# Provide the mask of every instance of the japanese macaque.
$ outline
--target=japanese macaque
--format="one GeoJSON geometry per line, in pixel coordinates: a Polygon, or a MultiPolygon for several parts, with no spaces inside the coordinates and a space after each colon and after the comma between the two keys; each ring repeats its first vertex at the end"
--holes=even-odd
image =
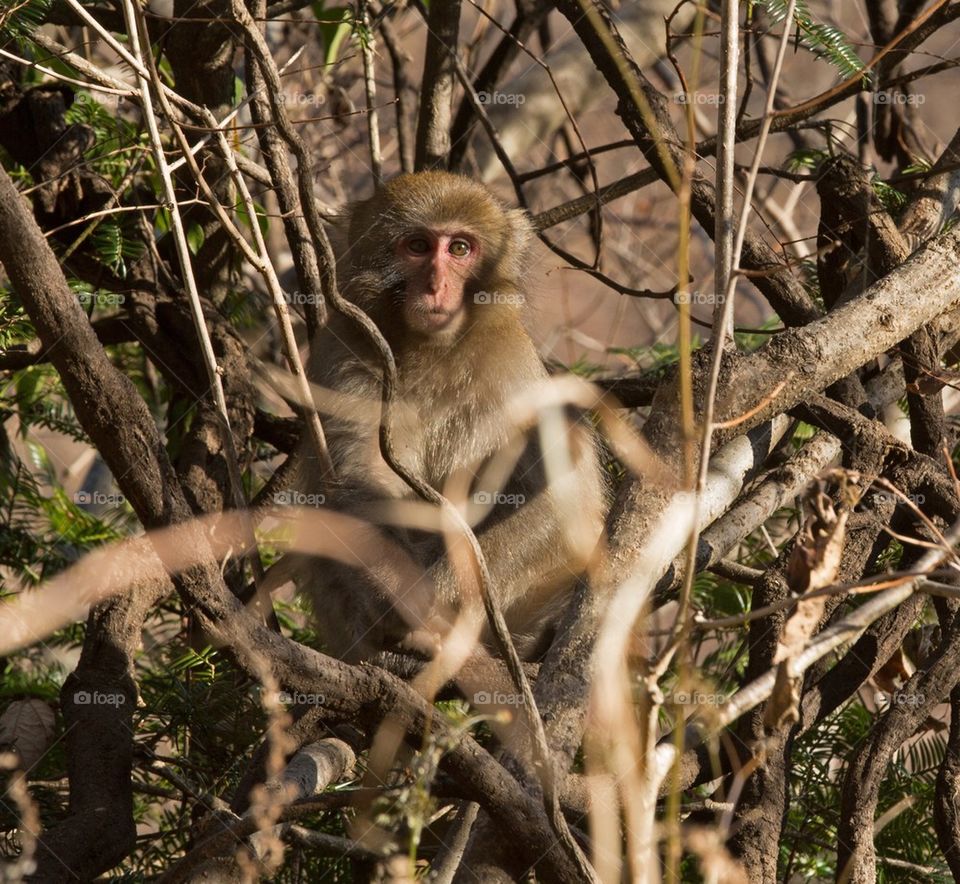
{"type": "MultiPolygon", "coordinates": [[[[556,408],[551,431],[514,427],[508,405],[515,397],[546,383],[547,373],[522,323],[523,279],[531,230],[523,212],[505,208],[482,184],[441,171],[395,177],[370,198],[347,209],[341,227],[345,238],[338,275],[343,296],[367,313],[389,343],[396,361],[399,387],[390,422],[397,458],[405,467],[444,494],[458,487],[492,575],[492,589],[522,656],[532,660],[545,651],[552,627],[600,536],[606,496],[593,433],[584,421],[556,408]]],[[[441,535],[383,516],[392,506],[419,499],[382,458],[379,440],[382,358],[356,323],[337,314],[313,342],[308,372],[316,387],[334,391],[340,405],[332,410],[317,396],[335,473],[326,478],[304,450],[301,489],[322,494],[325,505],[377,524],[386,548],[402,548],[424,571],[416,586],[401,586],[388,562],[364,561],[358,568],[317,558],[301,569],[297,581],[311,595],[320,632],[329,652],[349,661],[371,660],[378,652],[400,650],[430,657],[444,637],[438,623],[450,623],[467,598],[441,535]]]]}

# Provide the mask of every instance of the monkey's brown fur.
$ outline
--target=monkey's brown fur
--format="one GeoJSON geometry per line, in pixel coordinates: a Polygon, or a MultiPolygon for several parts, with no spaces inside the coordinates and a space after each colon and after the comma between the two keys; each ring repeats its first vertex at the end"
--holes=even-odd
{"type": "MultiPolygon", "coordinates": [[[[521,320],[522,276],[531,231],[522,211],[506,209],[485,187],[468,179],[442,172],[428,172],[394,178],[372,198],[351,207],[344,215],[345,242],[339,272],[343,295],[367,311],[391,345],[398,367],[399,398],[392,429],[398,456],[407,467],[442,492],[447,479],[462,470],[472,477],[516,436],[505,415],[508,400],[548,377],[521,320]],[[424,334],[404,322],[406,299],[455,304],[460,297],[462,311],[453,333],[424,334]],[[469,256],[444,252],[421,258],[419,249],[436,235],[472,243],[469,256]],[[408,269],[433,260],[451,268],[445,292],[431,293],[422,272],[408,269]],[[461,278],[455,274],[461,264],[470,271],[461,278]],[[413,242],[406,258],[401,244],[413,242]]],[[[569,440],[551,440],[550,444],[569,444],[576,463],[576,501],[590,537],[578,538],[575,550],[565,541],[554,489],[547,487],[538,443],[529,441],[504,489],[508,502],[496,505],[475,529],[490,567],[493,589],[522,654],[532,656],[542,650],[542,642],[601,531],[604,502],[603,485],[591,432],[579,422],[571,428],[569,440]]],[[[300,572],[299,583],[313,598],[318,625],[329,651],[348,660],[367,659],[380,650],[404,646],[412,629],[436,613],[447,618],[461,603],[461,592],[438,536],[392,528],[380,528],[428,570],[423,593],[397,600],[389,566],[371,561],[363,571],[316,559],[300,572]]],[[[381,359],[364,335],[349,321],[337,315],[313,342],[308,372],[313,383],[346,395],[348,404],[322,417],[336,474],[333,481],[322,481],[304,452],[303,489],[324,494],[327,505],[369,518],[378,501],[413,498],[412,492],[381,458],[378,437],[381,359]]]]}

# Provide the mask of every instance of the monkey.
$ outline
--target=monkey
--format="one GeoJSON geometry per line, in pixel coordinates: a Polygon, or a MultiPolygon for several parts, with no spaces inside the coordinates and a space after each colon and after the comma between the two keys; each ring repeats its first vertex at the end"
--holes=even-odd
{"type": "MultiPolygon", "coordinates": [[[[582,418],[567,423],[567,438],[545,442],[533,432],[519,442],[507,414],[511,398],[544,382],[548,374],[523,323],[524,275],[532,231],[524,211],[505,207],[484,185],[450,172],[405,173],[383,184],[371,198],[348,206],[337,224],[343,241],[336,274],[342,295],[369,315],[391,348],[397,368],[398,403],[390,423],[398,459],[441,493],[452,478],[465,475],[482,516],[474,529],[491,574],[491,589],[522,657],[533,661],[547,649],[553,627],[601,534],[606,503],[605,485],[593,432],[582,418]],[[572,455],[565,500],[575,499],[580,532],[572,539],[564,528],[564,508],[543,464],[544,444],[563,444],[572,455]],[[485,465],[512,449],[516,463],[504,487],[483,489],[485,465]]],[[[367,661],[384,650],[405,649],[429,658],[441,640],[430,630],[431,617],[447,624],[466,600],[439,534],[382,524],[375,528],[425,569],[424,583],[398,599],[387,564],[367,561],[363,569],[314,558],[301,566],[295,580],[312,598],[318,630],[328,652],[349,662],[367,661]]],[[[373,522],[383,503],[416,499],[408,484],[383,460],[379,441],[382,355],[352,319],[336,314],[313,339],[306,370],[312,383],[357,404],[326,414],[319,402],[334,475],[324,476],[306,448],[301,452],[300,488],[323,495],[324,504],[373,522]]]]}

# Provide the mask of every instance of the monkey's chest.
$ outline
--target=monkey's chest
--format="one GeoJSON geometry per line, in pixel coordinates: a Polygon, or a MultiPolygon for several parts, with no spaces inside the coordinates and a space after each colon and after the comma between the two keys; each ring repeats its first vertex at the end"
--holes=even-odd
{"type": "Polygon", "coordinates": [[[398,454],[429,483],[439,491],[452,475],[466,472],[470,476],[501,447],[505,441],[502,425],[494,411],[479,408],[473,403],[460,403],[458,407],[439,407],[436,403],[420,402],[407,409],[403,425],[396,429],[395,438],[398,454]]]}
{"type": "Polygon", "coordinates": [[[510,388],[497,380],[488,362],[474,351],[474,340],[468,336],[459,345],[454,358],[445,351],[432,360],[419,359],[415,361],[401,357],[398,366],[398,396],[403,406],[394,412],[399,418],[394,437],[398,452],[406,463],[439,491],[451,477],[465,471],[471,476],[486,461],[504,446],[508,438],[505,395],[510,388]]]}

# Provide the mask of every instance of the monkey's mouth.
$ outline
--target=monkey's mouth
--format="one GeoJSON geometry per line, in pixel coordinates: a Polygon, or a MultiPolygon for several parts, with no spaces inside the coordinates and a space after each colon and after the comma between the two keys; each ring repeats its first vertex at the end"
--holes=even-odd
{"type": "Polygon", "coordinates": [[[422,329],[426,331],[442,331],[452,324],[459,314],[459,311],[453,311],[442,308],[426,308],[415,311],[415,320],[422,329]]]}

